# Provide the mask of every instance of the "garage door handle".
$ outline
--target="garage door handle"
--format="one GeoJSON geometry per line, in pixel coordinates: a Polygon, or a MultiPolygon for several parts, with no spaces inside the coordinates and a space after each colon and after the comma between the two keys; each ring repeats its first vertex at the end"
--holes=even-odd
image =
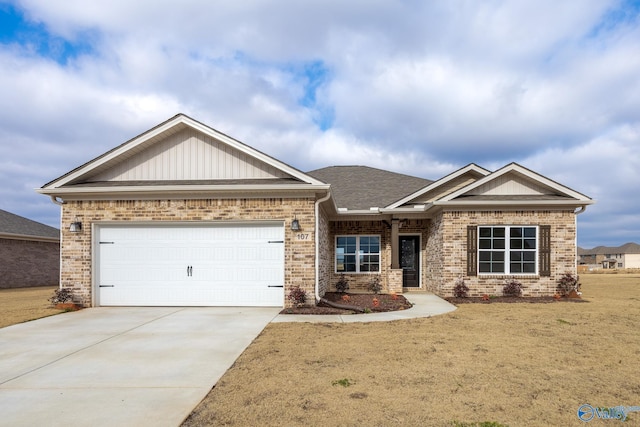
{"type": "Polygon", "coordinates": [[[268,287],[273,288],[282,288],[285,286],[281,285],[268,285],[268,287]]]}
{"type": "Polygon", "coordinates": [[[109,287],[114,287],[114,285],[99,285],[100,288],[109,287]]]}

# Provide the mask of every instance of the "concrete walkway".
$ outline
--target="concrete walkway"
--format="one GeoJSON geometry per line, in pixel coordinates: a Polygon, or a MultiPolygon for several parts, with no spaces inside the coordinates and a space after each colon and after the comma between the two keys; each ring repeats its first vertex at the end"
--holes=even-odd
{"type": "Polygon", "coordinates": [[[373,322],[398,320],[429,317],[447,313],[456,309],[456,307],[445,300],[433,294],[421,293],[415,293],[403,294],[407,300],[415,305],[407,310],[389,312],[362,314],[336,315],[300,315],[282,314],[277,316],[272,322],[276,323],[281,322],[307,322],[316,323],[339,322],[345,323],[364,322],[373,322]]]}
{"type": "Polygon", "coordinates": [[[124,308],[95,308],[62,314],[0,329],[0,426],[179,426],[252,341],[279,312],[278,308],[124,308]]]}
{"type": "Polygon", "coordinates": [[[365,322],[388,321],[432,316],[452,311],[456,307],[434,295],[413,293],[405,295],[415,306],[408,310],[385,313],[313,316],[279,315],[280,308],[173,308],[169,307],[93,308],[49,317],[0,329],[0,426],[179,426],[269,322],[365,322]]]}

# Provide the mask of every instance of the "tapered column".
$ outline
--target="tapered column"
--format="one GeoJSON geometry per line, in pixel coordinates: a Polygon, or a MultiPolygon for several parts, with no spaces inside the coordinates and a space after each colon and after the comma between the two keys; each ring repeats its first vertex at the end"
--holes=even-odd
{"type": "Polygon", "coordinates": [[[399,225],[400,219],[392,219],[391,226],[391,254],[392,260],[391,269],[400,269],[399,246],[398,248],[399,242],[399,225]]]}

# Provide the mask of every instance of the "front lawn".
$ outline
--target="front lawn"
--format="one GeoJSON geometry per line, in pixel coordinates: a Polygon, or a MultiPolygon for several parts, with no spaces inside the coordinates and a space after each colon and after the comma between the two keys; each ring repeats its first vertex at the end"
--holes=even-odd
{"type": "MultiPolygon", "coordinates": [[[[581,275],[584,303],[555,302],[542,304],[463,304],[454,312],[436,317],[381,323],[330,324],[280,323],[270,324],[229,370],[186,422],[185,426],[229,425],[292,426],[301,425],[388,426],[397,425],[460,426],[492,421],[509,426],[583,425],[576,415],[581,404],[589,404],[595,407],[640,406],[640,377],[638,370],[640,351],[640,275],[593,275],[581,275]]],[[[640,424],[640,413],[630,413],[627,425],[640,424]]]]}
{"type": "Polygon", "coordinates": [[[61,313],[62,310],[55,309],[48,300],[53,294],[57,286],[50,286],[48,287],[40,287],[0,289],[0,328],[19,323],[61,313]]]}

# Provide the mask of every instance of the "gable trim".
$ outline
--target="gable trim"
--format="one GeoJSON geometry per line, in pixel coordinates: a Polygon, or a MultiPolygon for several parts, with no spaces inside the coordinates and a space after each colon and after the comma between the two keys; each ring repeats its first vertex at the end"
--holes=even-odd
{"type": "Polygon", "coordinates": [[[481,203],[494,204],[549,204],[553,205],[564,204],[574,204],[578,201],[580,205],[586,205],[594,203],[592,199],[582,194],[541,175],[521,166],[516,163],[510,163],[502,168],[442,198],[433,204],[459,204],[463,205],[470,204],[476,204],[479,202],[454,200],[457,198],[499,177],[508,173],[513,172],[520,174],[544,186],[551,188],[560,193],[572,198],[574,200],[532,200],[510,201],[495,201],[489,202],[485,201],[481,203]]]}
{"type": "MultiPolygon", "coordinates": [[[[190,127],[235,149],[247,155],[265,163],[305,183],[313,185],[321,185],[325,183],[310,176],[289,165],[284,163],[214,129],[183,114],[178,114],[172,118],[94,159],[43,186],[41,190],[50,190],[57,189],[88,175],[128,152],[133,152],[141,150],[141,146],[162,135],[169,132],[174,128],[179,130],[185,127],[190,127]]],[[[50,193],[42,191],[46,194],[50,193]]]]}
{"type": "Polygon", "coordinates": [[[448,182],[470,171],[476,172],[484,176],[489,175],[491,172],[473,163],[472,163],[442,178],[411,194],[386,207],[386,209],[395,209],[412,200],[447,183],[448,182]]]}

